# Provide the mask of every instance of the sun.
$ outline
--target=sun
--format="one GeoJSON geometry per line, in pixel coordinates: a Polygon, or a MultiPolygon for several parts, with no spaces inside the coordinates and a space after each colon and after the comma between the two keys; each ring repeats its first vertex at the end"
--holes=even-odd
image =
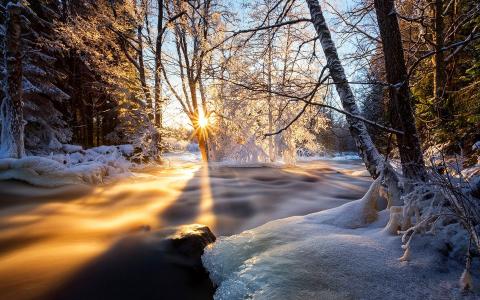
{"type": "Polygon", "coordinates": [[[202,114],[201,113],[198,120],[198,124],[201,129],[206,129],[209,125],[209,121],[207,117],[202,114]]]}

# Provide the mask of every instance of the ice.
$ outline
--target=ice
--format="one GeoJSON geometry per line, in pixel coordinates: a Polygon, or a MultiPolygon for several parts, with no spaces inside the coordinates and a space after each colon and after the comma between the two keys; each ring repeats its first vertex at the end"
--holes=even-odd
{"type": "MultiPolygon", "coordinates": [[[[215,243],[208,247],[202,258],[211,278],[218,287],[214,299],[393,299],[451,299],[462,298],[458,281],[463,271],[462,264],[445,258],[437,249],[442,237],[424,236],[412,244],[410,262],[403,262],[398,259],[403,255],[400,238],[384,229],[388,222],[390,213],[389,209],[378,212],[374,209],[375,191],[379,182],[375,182],[363,198],[336,208],[304,216],[277,220],[230,237],[222,237],[215,243]]],[[[463,297],[462,299],[475,299],[474,294],[463,297]]],[[[474,274],[474,281],[478,280],[478,274],[474,274]]]]}

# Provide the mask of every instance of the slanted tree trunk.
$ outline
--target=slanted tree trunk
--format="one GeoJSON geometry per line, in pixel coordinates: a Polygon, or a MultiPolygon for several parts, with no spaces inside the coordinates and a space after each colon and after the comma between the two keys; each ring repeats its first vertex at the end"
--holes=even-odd
{"type": "Polygon", "coordinates": [[[13,2],[8,2],[6,9],[6,19],[5,26],[6,32],[4,42],[5,55],[4,53],[5,69],[6,74],[3,85],[4,91],[4,98],[2,102],[1,109],[2,128],[1,137],[1,152],[3,156],[14,158],[20,158],[25,155],[24,140],[23,98],[22,77],[22,56],[21,33],[21,9],[20,4],[13,2]]]}
{"type": "Polygon", "coordinates": [[[416,127],[411,96],[409,86],[408,74],[405,62],[400,30],[396,14],[395,13],[394,0],[375,0],[374,4],[376,11],[378,23],[382,40],[385,66],[387,80],[389,84],[390,105],[392,114],[392,124],[396,125],[399,130],[403,131],[403,134],[396,134],[397,142],[398,142],[403,174],[407,178],[424,180],[426,177],[426,172],[418,134],[416,127]]]}
{"type": "MultiPolygon", "coordinates": [[[[330,75],[335,83],[335,87],[341,101],[343,109],[348,112],[355,115],[361,115],[360,111],[357,105],[338,55],[336,47],[333,41],[318,0],[306,0],[311,14],[313,24],[319,37],[322,48],[326,57],[330,75]]],[[[361,156],[368,170],[373,178],[377,178],[383,170],[383,159],[374,145],[364,122],[358,119],[347,116],[346,118],[349,125],[350,132],[355,141],[361,156]]]]}

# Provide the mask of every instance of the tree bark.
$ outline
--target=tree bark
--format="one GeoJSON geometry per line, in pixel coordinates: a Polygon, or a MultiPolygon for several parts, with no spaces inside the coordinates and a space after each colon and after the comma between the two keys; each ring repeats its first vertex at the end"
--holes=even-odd
{"type": "Polygon", "coordinates": [[[162,41],[164,29],[163,28],[163,14],[164,16],[163,0],[158,0],[158,8],[157,31],[156,47],[155,58],[155,87],[154,91],[155,111],[155,124],[157,128],[162,128],[162,122],[163,124],[162,115],[162,111],[163,103],[161,86],[162,50],[162,41]]]}
{"type": "MultiPolygon", "coordinates": [[[[333,41],[318,0],[306,0],[311,14],[313,24],[319,37],[322,48],[326,57],[330,75],[335,83],[335,87],[341,101],[344,110],[354,115],[362,115],[357,105],[338,55],[336,47],[333,41]]],[[[377,178],[384,169],[383,159],[374,145],[364,122],[358,119],[347,116],[346,118],[349,125],[350,132],[355,141],[360,154],[368,170],[373,178],[377,178]]]]}
{"type": "Polygon", "coordinates": [[[1,108],[2,129],[1,136],[1,149],[0,153],[7,157],[14,158],[20,158],[25,155],[24,140],[24,132],[23,105],[22,68],[21,19],[21,8],[19,3],[9,2],[6,8],[6,32],[4,42],[5,55],[4,55],[6,75],[4,81],[4,97],[1,108]]]}
{"type": "MultiPolygon", "coordinates": [[[[273,132],[273,124],[272,89],[272,67],[273,62],[272,35],[272,29],[268,30],[267,53],[267,78],[268,92],[267,96],[268,114],[268,128],[269,132],[273,132]]],[[[275,157],[273,136],[271,134],[268,138],[268,146],[269,158],[271,162],[275,162],[275,157]]],[[[270,13],[267,16],[267,26],[271,26],[270,13]]],[[[267,9],[269,10],[271,9],[270,5],[270,1],[267,1],[267,9]]]]}
{"type": "Polygon", "coordinates": [[[144,63],[143,46],[142,27],[140,24],[137,28],[138,49],[137,51],[139,70],[139,76],[143,92],[145,97],[147,109],[148,111],[147,113],[150,120],[153,120],[153,114],[151,113],[152,105],[151,93],[148,86],[146,78],[146,75],[144,63]]]}
{"type": "Polygon", "coordinates": [[[426,176],[425,166],[419,138],[416,127],[412,102],[409,86],[408,74],[405,62],[400,30],[394,6],[394,0],[375,0],[374,4],[376,11],[378,23],[382,40],[385,66],[387,80],[390,85],[389,89],[391,113],[392,113],[392,124],[397,125],[397,129],[401,130],[405,134],[397,134],[396,136],[399,148],[403,174],[406,178],[424,180],[426,176]]]}
{"type": "Polygon", "coordinates": [[[94,146],[94,130],[93,109],[93,105],[94,105],[93,101],[91,101],[85,106],[85,110],[86,130],[86,144],[89,148],[94,146]]]}
{"type": "Polygon", "coordinates": [[[443,93],[445,82],[445,72],[444,51],[441,50],[444,46],[444,24],[442,12],[443,10],[443,0],[436,0],[435,5],[435,50],[436,52],[434,58],[435,62],[434,83],[434,91],[435,97],[437,101],[443,98],[443,93]]]}
{"type": "Polygon", "coordinates": [[[198,130],[197,133],[197,139],[199,144],[199,148],[201,155],[202,160],[203,162],[207,162],[209,161],[208,150],[208,146],[207,137],[206,133],[201,130],[198,130]]]}

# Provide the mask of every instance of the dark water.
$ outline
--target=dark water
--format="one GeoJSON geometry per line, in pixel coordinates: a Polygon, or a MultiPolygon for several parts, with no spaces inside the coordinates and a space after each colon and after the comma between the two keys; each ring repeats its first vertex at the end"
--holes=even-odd
{"type": "Polygon", "coordinates": [[[217,236],[235,234],[275,219],[296,215],[302,215],[337,206],[362,196],[371,182],[368,177],[353,176],[364,168],[358,161],[336,162],[316,161],[289,168],[234,168],[222,166],[204,166],[193,163],[177,164],[170,168],[155,168],[128,178],[101,187],[73,186],[51,189],[33,187],[17,182],[0,182],[0,299],[93,299],[86,289],[96,290],[98,298],[133,299],[203,299],[212,296],[205,289],[204,274],[182,270],[180,266],[169,271],[164,259],[191,268],[196,263],[179,259],[162,246],[162,230],[171,226],[194,223],[207,224],[217,236]],[[168,291],[181,289],[183,283],[190,287],[174,296],[168,291]],[[171,286],[175,281],[179,286],[171,286]]]}

